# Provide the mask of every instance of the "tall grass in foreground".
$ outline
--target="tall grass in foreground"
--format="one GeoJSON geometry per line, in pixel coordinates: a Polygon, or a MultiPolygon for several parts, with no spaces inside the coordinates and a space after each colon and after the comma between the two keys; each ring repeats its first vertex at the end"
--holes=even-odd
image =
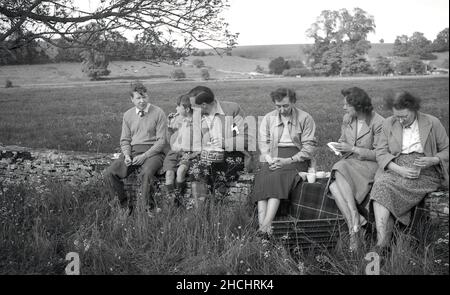
{"type": "MultiPolygon", "coordinates": [[[[197,209],[181,210],[163,202],[162,211],[153,217],[149,217],[140,201],[131,216],[117,207],[117,201],[109,196],[103,182],[74,191],[69,186],[52,183],[42,187],[29,187],[23,185],[0,188],[0,274],[63,274],[67,263],[64,258],[68,252],[76,252],[80,254],[81,274],[364,274],[367,262],[364,257],[372,246],[370,241],[356,254],[350,254],[345,251],[347,247],[345,233],[341,234],[342,240],[335,249],[331,251],[318,247],[315,252],[293,253],[280,244],[264,243],[255,236],[256,220],[253,206],[237,206],[226,203],[206,202],[197,209]]],[[[396,232],[396,241],[390,254],[382,259],[381,274],[448,274],[448,223],[443,228],[430,224],[424,224],[419,227],[418,239],[401,232],[396,232]]]]}

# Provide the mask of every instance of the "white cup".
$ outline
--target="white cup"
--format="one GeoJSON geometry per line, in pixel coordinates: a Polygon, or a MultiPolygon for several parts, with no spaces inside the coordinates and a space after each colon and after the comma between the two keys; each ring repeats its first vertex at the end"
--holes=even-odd
{"type": "Polygon", "coordinates": [[[417,172],[417,177],[415,178],[419,178],[421,170],[421,167],[416,165],[413,165],[412,168],[414,170],[417,172]]]}
{"type": "Polygon", "coordinates": [[[308,183],[315,183],[316,179],[316,174],[314,173],[307,173],[307,179],[308,183]]]}

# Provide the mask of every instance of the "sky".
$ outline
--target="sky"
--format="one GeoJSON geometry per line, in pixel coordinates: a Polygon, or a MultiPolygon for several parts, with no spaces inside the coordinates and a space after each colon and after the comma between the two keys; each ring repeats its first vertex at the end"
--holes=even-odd
{"type": "MultiPolygon", "coordinates": [[[[416,31],[421,32],[430,40],[434,40],[437,34],[449,25],[449,0],[227,0],[230,6],[222,15],[229,24],[229,28],[233,33],[239,32],[238,45],[302,44],[314,42],[306,36],[306,30],[312,25],[323,10],[337,10],[345,8],[351,12],[354,8],[359,7],[374,17],[376,28],[374,33],[369,34],[368,40],[377,44],[381,38],[387,43],[393,43],[398,35],[406,35],[410,36],[416,31]]],[[[78,7],[88,10],[94,9],[100,0],[74,0],[78,7]]],[[[131,40],[135,34],[130,32],[129,36],[125,35],[131,40]]]]}
{"type": "Polygon", "coordinates": [[[381,38],[387,43],[393,43],[396,37],[404,34],[410,36],[416,31],[421,32],[430,40],[434,40],[437,34],[449,25],[449,0],[307,0],[229,0],[230,8],[223,14],[229,24],[232,32],[239,32],[238,45],[300,44],[310,43],[314,41],[307,37],[305,32],[314,22],[323,10],[338,10],[345,7],[351,12],[356,6],[362,9],[374,17],[376,27],[375,32],[368,36],[369,41],[377,44],[381,38]]]}

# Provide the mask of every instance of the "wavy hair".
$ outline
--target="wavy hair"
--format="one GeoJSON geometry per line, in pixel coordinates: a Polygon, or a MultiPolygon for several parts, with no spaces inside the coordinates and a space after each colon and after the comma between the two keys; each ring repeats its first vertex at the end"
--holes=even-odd
{"type": "Polygon", "coordinates": [[[354,107],[355,111],[361,113],[363,113],[367,115],[371,114],[373,110],[373,106],[371,100],[371,99],[367,93],[362,89],[357,87],[353,87],[349,88],[346,88],[341,90],[342,95],[345,97],[347,103],[353,107],[354,107]]]}

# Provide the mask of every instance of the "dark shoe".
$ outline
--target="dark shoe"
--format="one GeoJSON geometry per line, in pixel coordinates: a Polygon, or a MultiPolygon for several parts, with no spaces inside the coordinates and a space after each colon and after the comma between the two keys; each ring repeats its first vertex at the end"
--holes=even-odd
{"type": "Polygon", "coordinates": [[[186,190],[186,186],[187,186],[186,182],[176,182],[176,187],[180,195],[184,195],[184,194],[186,190]]]}
{"type": "Polygon", "coordinates": [[[262,232],[258,230],[256,234],[256,238],[257,237],[262,240],[262,242],[263,244],[272,243],[272,244],[276,242],[274,236],[266,232],[262,232]]]}
{"type": "Polygon", "coordinates": [[[185,193],[186,187],[186,183],[184,182],[176,182],[176,187],[177,187],[175,191],[174,205],[177,207],[182,207],[183,205],[182,199],[183,199],[185,193]]]}
{"type": "Polygon", "coordinates": [[[125,207],[128,205],[128,199],[126,198],[122,199],[119,199],[119,201],[120,207],[124,208],[125,207]]]}

